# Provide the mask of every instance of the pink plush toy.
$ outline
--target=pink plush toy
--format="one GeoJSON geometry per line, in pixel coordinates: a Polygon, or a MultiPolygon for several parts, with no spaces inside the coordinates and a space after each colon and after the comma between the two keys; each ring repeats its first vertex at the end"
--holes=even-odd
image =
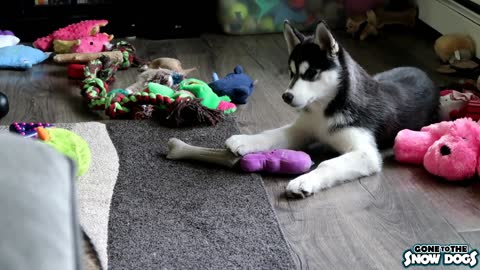
{"type": "Polygon", "coordinates": [[[395,159],[400,162],[423,165],[427,171],[434,175],[438,176],[451,181],[456,181],[468,179],[480,172],[480,127],[479,123],[474,121],[470,118],[461,118],[454,121],[445,121],[424,127],[419,131],[403,130],[398,133],[395,140],[394,149],[395,159]]]}
{"type": "Polygon", "coordinates": [[[86,20],[78,23],[72,24],[57,30],[45,37],[40,38],[34,41],[33,46],[43,51],[53,51],[53,44],[55,40],[65,43],[72,42],[73,48],[72,52],[101,52],[104,48],[105,37],[108,37],[108,42],[114,37],[103,33],[100,35],[100,27],[106,26],[109,22],[106,20],[86,20]],[[86,44],[90,44],[90,42],[99,43],[88,50],[86,44]]]}
{"type": "Polygon", "coordinates": [[[105,33],[100,33],[93,36],[88,36],[80,39],[79,38],[77,43],[73,46],[71,52],[74,53],[92,53],[106,51],[107,49],[107,45],[110,44],[110,40],[114,37],[105,33]]]}

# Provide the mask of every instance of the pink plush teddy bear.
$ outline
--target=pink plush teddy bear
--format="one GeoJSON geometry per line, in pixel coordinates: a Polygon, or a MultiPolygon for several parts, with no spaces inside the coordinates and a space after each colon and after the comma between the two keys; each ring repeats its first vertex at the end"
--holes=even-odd
{"type": "Polygon", "coordinates": [[[423,164],[426,170],[432,174],[451,181],[456,181],[468,179],[480,172],[480,127],[479,123],[474,121],[470,118],[461,118],[454,121],[445,121],[424,127],[419,131],[414,131],[406,129],[399,132],[396,137],[394,147],[394,153],[396,161],[414,164],[423,164]]]}

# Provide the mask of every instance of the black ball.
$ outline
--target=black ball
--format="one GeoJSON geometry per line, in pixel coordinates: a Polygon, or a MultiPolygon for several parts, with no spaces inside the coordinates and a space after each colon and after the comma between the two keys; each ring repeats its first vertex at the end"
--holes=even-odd
{"type": "Polygon", "coordinates": [[[9,110],[9,104],[7,96],[4,93],[0,92],[0,118],[2,118],[8,114],[9,110]]]}

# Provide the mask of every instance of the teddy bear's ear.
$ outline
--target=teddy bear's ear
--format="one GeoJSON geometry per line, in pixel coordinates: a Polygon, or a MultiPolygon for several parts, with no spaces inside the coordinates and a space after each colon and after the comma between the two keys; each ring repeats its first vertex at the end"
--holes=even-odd
{"type": "Polygon", "coordinates": [[[100,28],[100,27],[101,26],[97,25],[93,27],[90,33],[92,37],[93,36],[96,35],[98,32],[99,34],[100,28]]]}
{"type": "Polygon", "coordinates": [[[234,72],[235,74],[239,74],[243,73],[243,67],[239,65],[234,68],[234,72]]]}

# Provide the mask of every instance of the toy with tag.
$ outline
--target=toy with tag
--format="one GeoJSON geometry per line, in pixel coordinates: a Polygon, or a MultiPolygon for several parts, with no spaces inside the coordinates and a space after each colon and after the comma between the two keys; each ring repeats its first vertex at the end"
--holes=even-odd
{"type": "Polygon", "coordinates": [[[473,59],[475,55],[475,44],[473,39],[469,35],[457,33],[453,33],[451,34],[443,35],[436,40],[434,46],[435,53],[436,53],[443,63],[437,70],[439,72],[448,74],[455,73],[460,70],[469,70],[474,69],[478,67],[478,65],[473,59]]]}

